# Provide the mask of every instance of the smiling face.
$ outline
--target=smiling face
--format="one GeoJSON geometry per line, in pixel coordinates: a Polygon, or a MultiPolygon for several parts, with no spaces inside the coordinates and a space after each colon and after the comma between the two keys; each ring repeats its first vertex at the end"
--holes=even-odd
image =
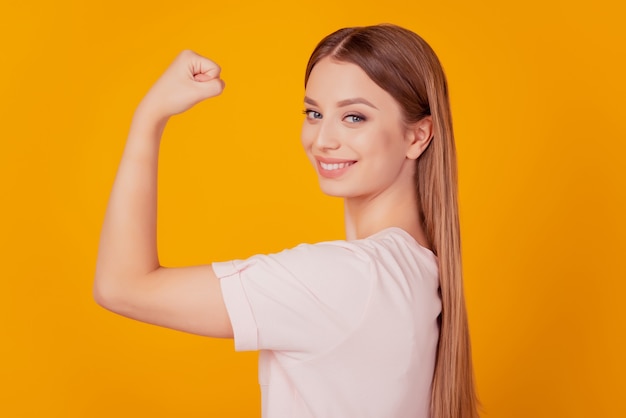
{"type": "Polygon", "coordinates": [[[329,195],[349,198],[362,197],[373,197],[397,187],[412,187],[415,161],[422,149],[419,139],[419,131],[404,124],[401,108],[394,98],[370,79],[364,71],[355,64],[337,61],[327,56],[316,64],[311,73],[306,86],[305,107],[306,118],[303,123],[301,138],[305,151],[316,169],[323,192],[329,195]]]}

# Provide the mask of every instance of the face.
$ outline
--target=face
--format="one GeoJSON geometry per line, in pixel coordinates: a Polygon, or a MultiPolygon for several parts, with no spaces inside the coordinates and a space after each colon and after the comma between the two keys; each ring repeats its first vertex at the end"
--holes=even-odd
{"type": "Polygon", "coordinates": [[[305,119],[303,123],[301,138],[305,151],[316,169],[323,192],[329,195],[349,198],[375,196],[400,183],[411,185],[415,161],[415,132],[404,123],[400,106],[392,96],[372,81],[360,67],[351,63],[340,62],[327,57],[318,62],[313,69],[307,82],[305,98],[305,119]]]}

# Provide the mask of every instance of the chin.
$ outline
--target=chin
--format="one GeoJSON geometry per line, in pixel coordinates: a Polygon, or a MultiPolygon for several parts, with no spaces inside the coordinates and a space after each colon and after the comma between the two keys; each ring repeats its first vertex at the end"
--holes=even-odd
{"type": "Polygon", "coordinates": [[[333,191],[329,191],[322,188],[322,192],[326,195],[332,197],[336,197],[343,198],[348,197],[344,195],[344,194],[333,191]]]}
{"type": "Polygon", "coordinates": [[[320,188],[323,193],[328,196],[335,197],[345,198],[354,197],[358,195],[356,191],[344,184],[329,184],[324,178],[320,182],[320,188]]]}

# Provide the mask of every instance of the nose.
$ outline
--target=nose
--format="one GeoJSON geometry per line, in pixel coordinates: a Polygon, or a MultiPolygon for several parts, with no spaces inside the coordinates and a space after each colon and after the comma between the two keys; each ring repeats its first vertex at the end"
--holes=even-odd
{"type": "Polygon", "coordinates": [[[332,124],[327,121],[321,120],[318,131],[314,141],[314,145],[318,150],[322,151],[335,150],[340,147],[340,142],[336,130],[332,124]]]}

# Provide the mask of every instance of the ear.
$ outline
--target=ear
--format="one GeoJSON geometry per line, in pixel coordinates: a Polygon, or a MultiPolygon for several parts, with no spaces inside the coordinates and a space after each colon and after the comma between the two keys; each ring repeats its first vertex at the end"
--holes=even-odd
{"type": "Polygon", "coordinates": [[[429,115],[423,118],[419,121],[409,126],[407,132],[408,147],[406,155],[407,158],[415,160],[420,156],[430,143],[433,136],[433,129],[432,116],[429,115]]]}

